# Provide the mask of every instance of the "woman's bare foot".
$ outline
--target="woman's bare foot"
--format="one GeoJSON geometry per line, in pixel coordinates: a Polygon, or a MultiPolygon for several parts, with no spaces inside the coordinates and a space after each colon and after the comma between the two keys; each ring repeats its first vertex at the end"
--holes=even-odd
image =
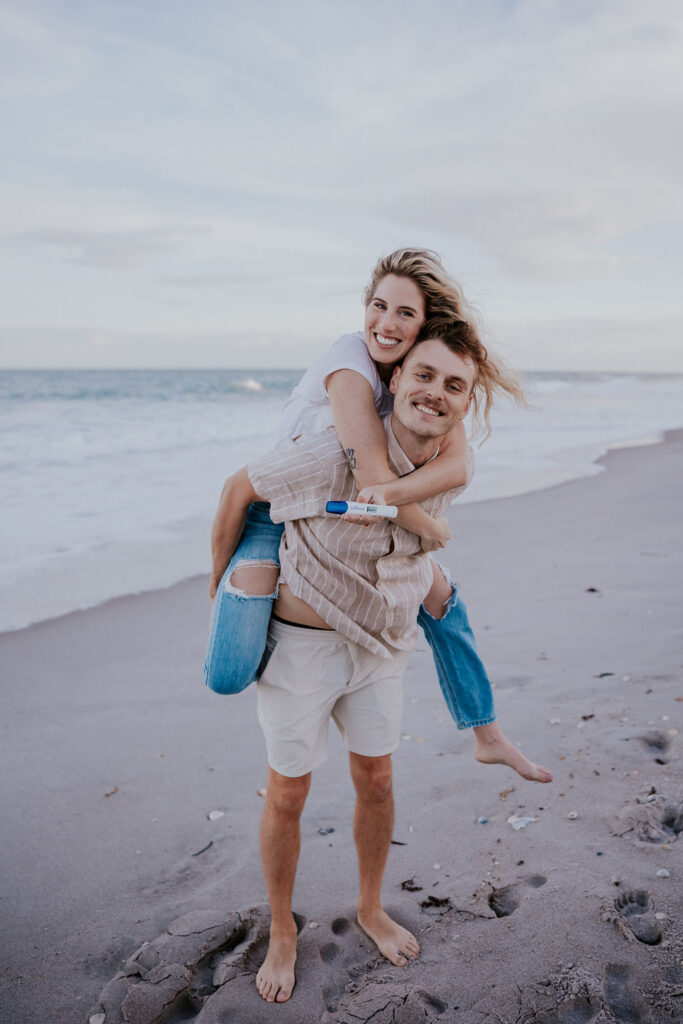
{"type": "Polygon", "coordinates": [[[396,966],[405,967],[409,960],[416,959],[420,951],[419,945],[415,937],[411,933],[391,919],[381,907],[379,909],[363,914],[359,911],[357,917],[359,925],[368,936],[376,945],[383,956],[396,966]]]}
{"type": "Polygon", "coordinates": [[[270,942],[267,955],[256,976],[256,984],[260,997],[269,1002],[276,1001],[282,1003],[290,999],[295,983],[295,970],[297,935],[296,925],[292,921],[292,928],[285,931],[274,933],[271,926],[270,942]]]}
{"type": "Polygon", "coordinates": [[[543,783],[550,783],[553,779],[553,774],[543,767],[532,762],[521,753],[505,736],[497,722],[474,728],[475,742],[475,757],[479,762],[487,764],[505,764],[511,768],[527,780],[543,783]]]}

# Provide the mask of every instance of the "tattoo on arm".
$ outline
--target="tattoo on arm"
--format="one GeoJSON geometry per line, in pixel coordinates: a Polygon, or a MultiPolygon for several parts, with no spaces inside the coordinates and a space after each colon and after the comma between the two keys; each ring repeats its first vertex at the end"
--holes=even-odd
{"type": "Polygon", "coordinates": [[[351,470],[355,470],[357,467],[357,461],[354,452],[356,451],[352,448],[346,448],[345,451],[351,470]]]}

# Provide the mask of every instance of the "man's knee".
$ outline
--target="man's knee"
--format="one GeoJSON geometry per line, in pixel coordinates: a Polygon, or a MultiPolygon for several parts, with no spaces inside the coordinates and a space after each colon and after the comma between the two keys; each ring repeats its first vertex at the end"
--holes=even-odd
{"type": "Polygon", "coordinates": [[[270,769],[267,787],[267,805],[279,814],[290,816],[300,816],[304,807],[310,786],[310,773],[304,776],[291,778],[280,774],[270,769]]]}
{"type": "Polygon", "coordinates": [[[351,774],[357,794],[362,800],[379,803],[384,801],[392,794],[392,769],[391,754],[374,758],[351,754],[351,774]]]}

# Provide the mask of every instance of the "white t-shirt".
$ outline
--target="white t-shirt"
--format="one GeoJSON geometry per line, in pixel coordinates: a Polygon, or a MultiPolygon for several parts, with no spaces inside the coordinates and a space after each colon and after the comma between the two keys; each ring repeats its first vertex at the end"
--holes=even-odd
{"type": "MultiPolygon", "coordinates": [[[[330,349],[310,366],[299,383],[294,389],[282,410],[272,440],[272,447],[276,448],[286,444],[301,435],[315,434],[335,425],[325,381],[336,370],[349,369],[358,372],[368,380],[373,390],[375,406],[381,418],[393,411],[393,396],[381,379],[376,366],[369,354],[362,331],[340,336],[330,349]]],[[[460,493],[471,481],[474,474],[475,462],[473,447],[467,445],[467,483],[457,490],[453,496],[460,493]]]]}
{"type": "Polygon", "coordinates": [[[274,436],[274,445],[279,446],[301,434],[319,433],[334,424],[332,409],[326,387],[326,381],[330,374],[340,369],[349,369],[357,372],[367,379],[373,390],[375,406],[380,417],[393,410],[393,397],[386,385],[382,382],[375,364],[369,354],[362,331],[340,337],[328,350],[311,365],[292,392],[281,413],[274,436]]]}

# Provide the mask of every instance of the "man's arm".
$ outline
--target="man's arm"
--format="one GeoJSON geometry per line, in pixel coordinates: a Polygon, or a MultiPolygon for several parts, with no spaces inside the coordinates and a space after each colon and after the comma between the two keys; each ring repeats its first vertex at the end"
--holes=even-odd
{"type": "Polygon", "coordinates": [[[262,499],[255,491],[247,472],[248,468],[244,467],[226,480],[223,487],[212,529],[211,541],[212,553],[212,571],[210,583],[210,598],[214,599],[221,579],[240,540],[244,527],[248,508],[251,503],[262,499]]]}

